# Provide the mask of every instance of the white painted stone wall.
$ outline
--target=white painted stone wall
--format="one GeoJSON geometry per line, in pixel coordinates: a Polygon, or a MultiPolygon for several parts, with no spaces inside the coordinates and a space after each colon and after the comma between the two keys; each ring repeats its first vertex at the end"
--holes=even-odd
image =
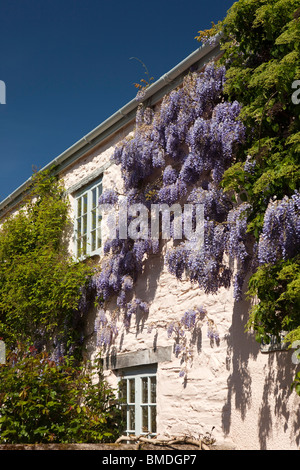
{"type": "MultiPolygon", "coordinates": [[[[174,345],[174,339],[168,338],[165,326],[168,321],[180,319],[185,311],[198,305],[207,308],[208,316],[214,320],[220,336],[220,344],[212,344],[207,336],[207,326],[205,322],[193,350],[193,360],[188,369],[187,382],[178,376],[181,368],[180,359],[173,354],[172,360],[158,364],[157,407],[157,420],[158,432],[161,437],[188,435],[198,437],[215,428],[212,434],[219,444],[228,444],[240,449],[298,449],[300,441],[299,427],[300,421],[300,397],[289,389],[296,368],[291,361],[291,352],[276,352],[268,354],[262,354],[252,335],[244,332],[249,305],[245,302],[234,304],[231,290],[222,289],[218,295],[206,295],[196,286],[187,281],[177,281],[164,267],[162,257],[155,255],[145,263],[145,270],[136,287],[136,295],[150,304],[149,316],[132,321],[129,332],[120,333],[115,344],[118,354],[151,348],[174,345]],[[151,333],[146,332],[150,323],[155,323],[151,333]]],[[[115,146],[133,128],[129,126],[118,133],[71,167],[62,175],[67,189],[78,183],[96,169],[108,162],[115,146]]],[[[112,165],[105,171],[103,179],[103,188],[121,187],[122,181],[119,167],[112,165]]],[[[117,387],[117,375],[113,372],[107,372],[107,378],[113,386],[117,387]]],[[[94,353],[95,343],[94,339],[88,344],[89,352],[94,353]]],[[[93,329],[94,311],[88,327],[90,333],[93,329]]],[[[73,198],[71,194],[70,199],[73,204],[73,198]]]]}

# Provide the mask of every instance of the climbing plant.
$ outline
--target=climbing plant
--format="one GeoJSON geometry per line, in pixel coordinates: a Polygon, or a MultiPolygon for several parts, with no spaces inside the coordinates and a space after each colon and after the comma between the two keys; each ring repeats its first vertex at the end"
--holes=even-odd
{"type": "Polygon", "coordinates": [[[0,366],[0,440],[1,444],[72,443],[112,442],[119,436],[122,420],[120,409],[116,405],[113,392],[107,385],[99,373],[100,367],[99,361],[95,361],[93,366],[85,363],[80,365],[73,357],[66,357],[57,362],[53,360],[47,352],[38,352],[33,346],[27,347],[19,345],[14,350],[8,352],[6,364],[0,366]]]}
{"type": "MultiPolygon", "coordinates": [[[[120,165],[123,178],[125,198],[121,198],[119,194],[111,188],[103,193],[99,201],[100,205],[114,205],[121,217],[125,213],[129,214],[127,224],[135,218],[130,209],[136,203],[144,206],[150,213],[152,204],[170,206],[175,203],[203,206],[205,239],[200,251],[196,250],[185,232],[180,240],[176,242],[174,234],[175,220],[173,216],[170,236],[175,242],[170,244],[142,232],[136,239],[120,236],[118,229],[115,238],[108,240],[104,246],[105,255],[99,273],[92,281],[103,303],[116,296],[117,307],[109,318],[108,312],[101,308],[96,322],[99,344],[106,347],[112,344],[118,334],[118,321],[122,316],[125,329],[129,326],[131,319],[137,312],[148,314],[149,307],[145,301],[134,296],[135,283],[144,266],[145,259],[161,250],[162,246],[166,245],[165,263],[170,272],[180,279],[185,275],[207,293],[216,293],[220,287],[229,287],[231,280],[235,286],[235,297],[239,298],[249,256],[248,249],[244,242],[245,226],[245,215],[248,209],[248,204],[236,205],[220,186],[224,173],[234,161],[236,150],[245,137],[245,128],[239,117],[241,109],[239,102],[226,100],[223,91],[225,80],[225,67],[211,62],[202,71],[189,73],[181,86],[165,96],[157,110],[151,109],[142,103],[139,105],[134,133],[117,146],[112,161],[120,165]],[[233,271],[225,259],[225,253],[238,259],[237,272],[233,271]]],[[[168,333],[177,339],[176,352],[187,358],[187,342],[181,340],[192,327],[207,319],[209,335],[218,337],[214,323],[202,306],[192,306],[191,311],[185,313],[182,318],[168,333]]],[[[194,213],[193,224],[197,220],[194,213]]]]}
{"type": "MultiPolygon", "coordinates": [[[[299,3],[295,0],[241,0],[233,5],[225,19],[206,32],[199,32],[198,39],[211,44],[217,40],[221,42],[222,57],[219,61],[209,64],[199,72],[190,72],[181,86],[165,96],[159,107],[153,109],[142,103],[137,111],[135,131],[116,148],[112,161],[121,167],[126,198],[124,202],[111,188],[102,195],[100,203],[118,205],[121,213],[127,213],[131,204],[139,203],[151,210],[151,204],[191,203],[204,205],[204,243],[200,250],[193,250],[185,237],[166,246],[165,263],[171,273],[180,279],[185,275],[207,293],[217,293],[220,287],[228,287],[233,283],[235,301],[242,299],[246,276],[252,274],[248,287],[248,295],[259,300],[254,304],[248,326],[255,329],[257,341],[268,341],[270,334],[279,335],[282,330],[289,331],[287,339],[299,339],[299,203],[299,111],[291,99],[293,82],[299,78],[299,3]],[[235,261],[234,269],[226,260],[226,256],[235,261]]],[[[110,319],[102,309],[97,321],[100,345],[112,344],[118,333],[117,322],[121,314],[126,328],[137,311],[148,313],[149,306],[141,299],[136,299],[133,294],[134,285],[146,259],[161,249],[161,241],[142,236],[135,240],[118,235],[107,243],[101,273],[93,279],[96,290],[104,302],[113,296],[117,296],[117,308],[110,319]]],[[[189,330],[202,315],[202,306],[197,306],[184,314],[176,329],[183,338],[188,318],[189,330]]]]}
{"type": "Polygon", "coordinates": [[[240,118],[246,128],[244,144],[240,148],[235,162],[223,175],[222,186],[226,193],[232,193],[248,203],[247,233],[252,234],[256,242],[253,258],[256,267],[249,283],[249,296],[256,299],[248,325],[256,331],[256,340],[268,342],[270,333],[279,337],[281,331],[287,331],[286,341],[292,342],[300,338],[300,291],[299,262],[300,228],[299,162],[300,144],[300,132],[299,105],[292,97],[295,86],[300,77],[300,3],[296,0],[241,0],[234,4],[223,21],[208,31],[200,32],[198,40],[212,42],[221,35],[222,62],[226,68],[226,80],[224,91],[229,99],[237,99],[242,105],[240,118]]]}
{"type": "Polygon", "coordinates": [[[0,335],[8,347],[13,347],[19,342],[32,344],[39,349],[43,347],[49,348],[59,355],[80,346],[82,319],[80,308],[81,293],[92,271],[92,266],[88,263],[79,263],[73,260],[68,250],[68,239],[71,222],[69,218],[69,207],[62,183],[57,181],[50,171],[33,173],[31,186],[22,206],[16,213],[9,216],[3,221],[0,231],[0,335]]]}
{"type": "Polygon", "coordinates": [[[62,184],[50,171],[34,172],[28,193],[18,211],[4,219],[0,231],[0,338],[5,341],[7,354],[5,364],[0,365],[0,442],[4,443],[95,442],[115,440],[121,430],[122,417],[116,404],[114,392],[102,377],[100,357],[92,365],[83,360],[82,349],[85,315],[81,299],[94,301],[87,291],[88,281],[96,268],[88,261],[79,263],[71,257],[68,249],[69,231],[72,226],[69,216],[69,203],[62,184]]]}

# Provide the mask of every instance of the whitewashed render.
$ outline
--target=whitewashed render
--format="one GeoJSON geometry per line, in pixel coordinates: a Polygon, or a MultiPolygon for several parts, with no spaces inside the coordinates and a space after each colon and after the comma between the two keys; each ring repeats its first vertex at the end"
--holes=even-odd
{"type": "MultiPolygon", "coordinates": [[[[150,304],[148,317],[137,317],[131,323],[129,331],[122,330],[122,324],[114,347],[109,350],[104,358],[105,374],[110,384],[117,388],[120,377],[127,377],[128,382],[139,373],[148,378],[148,405],[134,420],[143,424],[143,412],[151,419],[150,414],[156,410],[156,424],[153,432],[160,437],[187,436],[199,437],[212,430],[212,436],[218,444],[241,450],[248,449],[299,449],[300,397],[289,389],[296,369],[292,361],[292,352],[285,350],[262,352],[253,335],[245,332],[249,306],[246,301],[234,302],[232,289],[221,289],[217,295],[206,295],[195,285],[186,280],[179,281],[168,272],[160,255],[152,255],[145,263],[144,271],[136,285],[135,295],[150,304]],[[166,324],[173,320],[180,320],[185,311],[198,306],[203,306],[217,326],[220,340],[212,342],[207,336],[207,322],[193,339],[193,355],[188,367],[187,379],[180,377],[181,361],[174,353],[174,339],[167,337],[166,324]],[[156,396],[151,403],[150,391],[153,381],[156,376],[156,396]]],[[[73,208],[79,193],[102,176],[102,189],[113,188],[122,191],[122,177],[120,167],[110,162],[115,146],[134,129],[134,120],[137,102],[132,101],[48,165],[57,164],[73,208]]],[[[184,74],[193,66],[200,68],[219,52],[217,47],[206,46],[197,50],[149,88],[146,95],[149,105],[156,105],[165,93],[179,84],[184,74]]],[[[0,217],[16,209],[27,186],[27,181],[0,205],[0,217]]],[[[88,356],[94,356],[98,351],[95,335],[86,344],[88,356]]],[[[91,311],[87,322],[86,331],[88,335],[92,333],[97,312],[91,311]]],[[[113,299],[106,309],[115,309],[113,299]]],[[[73,238],[70,242],[70,250],[75,251],[73,238]]],[[[98,255],[103,256],[100,248],[98,255]]]]}

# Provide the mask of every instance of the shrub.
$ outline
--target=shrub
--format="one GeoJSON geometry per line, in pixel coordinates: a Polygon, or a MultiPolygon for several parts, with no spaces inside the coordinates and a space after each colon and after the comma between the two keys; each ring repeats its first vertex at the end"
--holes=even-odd
{"type": "Polygon", "coordinates": [[[55,363],[46,352],[39,353],[32,347],[27,348],[19,346],[16,350],[8,353],[6,364],[0,367],[0,443],[12,444],[21,443],[62,443],[105,442],[115,440],[118,436],[121,420],[121,413],[116,404],[113,391],[107,385],[100,372],[100,358],[96,361],[94,365],[78,366],[73,358],[63,358],[55,363]]]}

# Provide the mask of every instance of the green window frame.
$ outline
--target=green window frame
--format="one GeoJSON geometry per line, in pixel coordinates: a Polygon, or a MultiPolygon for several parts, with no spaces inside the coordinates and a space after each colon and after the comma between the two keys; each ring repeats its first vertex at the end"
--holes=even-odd
{"type": "Polygon", "coordinates": [[[102,176],[95,181],[78,192],[75,196],[75,253],[77,258],[82,258],[100,253],[101,247],[101,216],[98,202],[99,198],[102,193],[102,176]]]}
{"type": "Polygon", "coordinates": [[[157,412],[157,393],[156,366],[151,367],[144,367],[130,368],[123,371],[119,381],[119,394],[120,404],[123,409],[125,426],[124,435],[149,435],[149,437],[155,436],[157,432],[156,418],[157,412]]]}

